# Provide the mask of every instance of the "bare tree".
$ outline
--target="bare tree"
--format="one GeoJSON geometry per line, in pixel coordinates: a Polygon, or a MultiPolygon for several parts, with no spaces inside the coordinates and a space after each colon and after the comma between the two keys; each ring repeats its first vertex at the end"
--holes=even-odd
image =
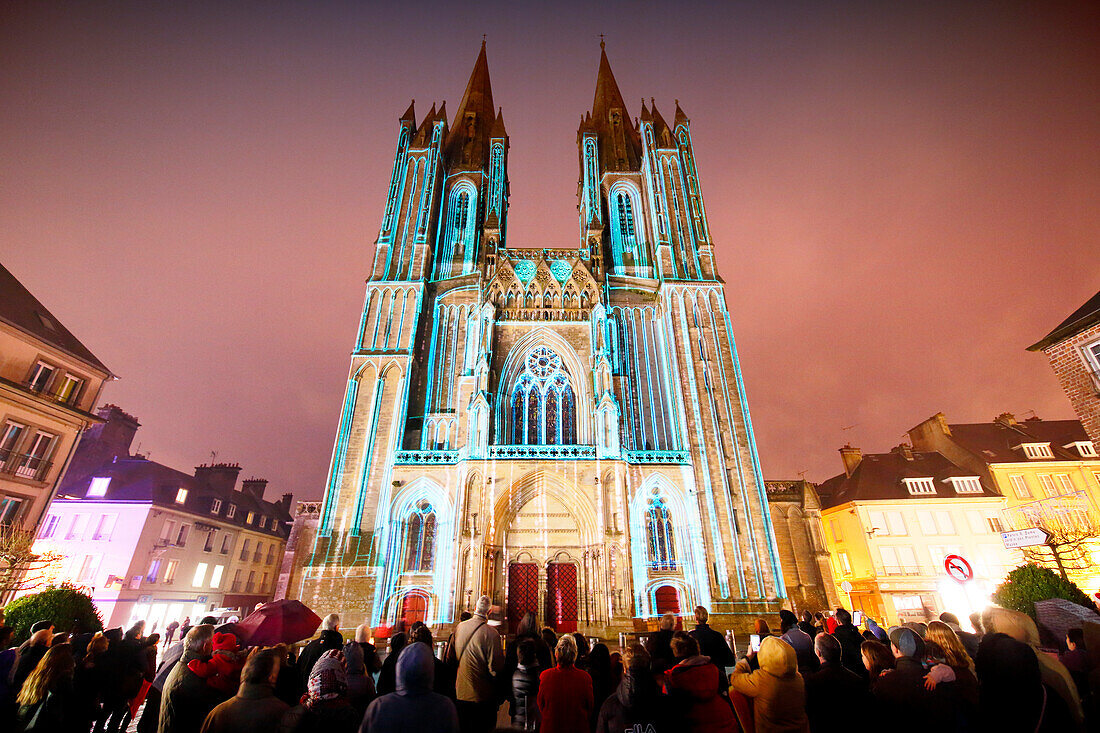
{"type": "Polygon", "coordinates": [[[50,583],[49,571],[60,563],[64,556],[53,551],[35,552],[33,548],[35,532],[17,526],[8,524],[0,524],[0,599],[8,599],[15,593],[38,589],[50,583]]]}
{"type": "Polygon", "coordinates": [[[1070,509],[1059,512],[1045,512],[1040,516],[1033,518],[1034,525],[1046,531],[1049,536],[1047,544],[1021,548],[1025,559],[1040,566],[1058,570],[1064,579],[1069,580],[1068,573],[1075,574],[1092,570],[1094,566],[1092,558],[1094,550],[1100,549],[1100,522],[1087,511],[1070,509]]]}

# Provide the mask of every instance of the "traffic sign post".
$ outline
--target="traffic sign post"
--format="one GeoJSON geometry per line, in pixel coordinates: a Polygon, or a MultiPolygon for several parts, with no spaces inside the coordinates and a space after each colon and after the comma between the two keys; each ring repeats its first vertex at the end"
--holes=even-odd
{"type": "Polygon", "coordinates": [[[1016,549],[1031,546],[1047,544],[1050,538],[1050,534],[1044,529],[1038,527],[1004,532],[1000,532],[1003,543],[1006,549],[1016,549]]]}
{"type": "Polygon", "coordinates": [[[973,577],[973,570],[970,564],[964,558],[959,555],[952,554],[945,556],[944,565],[946,571],[949,576],[958,582],[963,583],[970,581],[973,577]]]}

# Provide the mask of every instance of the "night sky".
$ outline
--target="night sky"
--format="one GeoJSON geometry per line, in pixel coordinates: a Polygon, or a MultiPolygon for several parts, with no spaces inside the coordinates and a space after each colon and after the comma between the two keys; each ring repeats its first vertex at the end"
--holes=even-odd
{"type": "Polygon", "coordinates": [[[494,94],[511,134],[509,243],[518,247],[576,246],[577,120],[592,104],[601,32],[622,93],[637,116],[643,95],[671,119],[676,98],[691,119],[701,185],[734,324],[765,476],[824,480],[842,468],[836,449],[848,440],[866,451],[888,451],[912,425],[941,410],[956,422],[988,420],[1003,411],[1054,418],[1073,416],[1044,357],[1024,350],[1100,288],[1100,14],[1095,3],[921,3],[887,10],[882,2],[701,5],[679,2],[491,4],[419,2],[370,7],[365,3],[106,5],[31,2],[0,8],[0,260],[120,377],[102,393],[144,422],[137,440],[152,459],[185,469],[216,456],[303,498],[321,497],[373,246],[384,205],[400,115],[414,97],[419,118],[445,98],[453,115],[485,32],[494,94]]]}

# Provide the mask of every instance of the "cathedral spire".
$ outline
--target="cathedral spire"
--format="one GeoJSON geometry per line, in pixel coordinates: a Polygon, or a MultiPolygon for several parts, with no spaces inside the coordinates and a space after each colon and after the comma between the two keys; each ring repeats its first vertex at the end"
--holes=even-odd
{"type": "Polygon", "coordinates": [[[482,45],[461,101],[447,140],[447,156],[452,165],[463,168],[481,168],[486,158],[491,127],[496,118],[486,54],[485,40],[482,45]]]}
{"type": "Polygon", "coordinates": [[[605,43],[601,39],[601,54],[592,109],[592,124],[600,139],[600,165],[603,170],[635,170],[639,169],[640,139],[629,116],[627,106],[619,89],[606,54],[605,43]]]}

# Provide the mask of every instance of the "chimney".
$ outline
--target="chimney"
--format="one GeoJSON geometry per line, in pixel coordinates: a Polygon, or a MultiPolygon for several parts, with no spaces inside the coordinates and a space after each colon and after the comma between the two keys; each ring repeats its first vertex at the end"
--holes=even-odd
{"type": "Polygon", "coordinates": [[[253,477],[242,481],[241,491],[244,493],[257,499],[262,499],[269,480],[253,477]]]}
{"type": "Polygon", "coordinates": [[[845,468],[845,472],[848,477],[852,476],[862,459],[862,453],[860,449],[852,447],[850,444],[847,444],[839,450],[845,468]]]}
{"type": "Polygon", "coordinates": [[[952,435],[944,413],[938,412],[933,418],[945,436],[949,436],[952,435]]]}
{"type": "Polygon", "coordinates": [[[913,452],[911,446],[903,443],[895,447],[892,451],[893,452],[901,456],[908,461],[913,461],[913,452]]]}
{"type": "Polygon", "coordinates": [[[282,507],[284,511],[288,514],[293,500],[293,493],[283,493],[279,503],[282,507]]]}
{"type": "Polygon", "coordinates": [[[216,491],[224,492],[233,491],[241,468],[239,464],[217,463],[215,464],[204,464],[195,468],[194,476],[202,483],[216,491]]]}
{"type": "Polygon", "coordinates": [[[114,404],[106,404],[99,409],[96,414],[107,422],[90,429],[83,441],[96,442],[101,453],[101,459],[105,462],[120,457],[129,458],[132,443],[140,424],[136,418],[130,415],[114,404]]]}

